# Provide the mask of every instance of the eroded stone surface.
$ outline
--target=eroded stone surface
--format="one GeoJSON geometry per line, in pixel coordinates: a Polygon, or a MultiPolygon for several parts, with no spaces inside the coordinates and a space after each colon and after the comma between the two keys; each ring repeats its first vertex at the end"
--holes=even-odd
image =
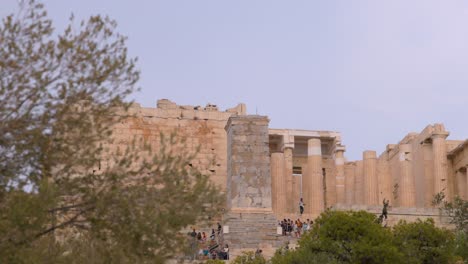
{"type": "MultiPolygon", "coordinates": [[[[386,150],[377,157],[375,151],[364,151],[363,160],[348,161],[340,133],[332,131],[317,131],[293,129],[274,129],[268,127],[269,119],[264,116],[248,116],[244,103],[222,112],[214,103],[204,106],[180,106],[166,99],[157,101],[157,108],[146,108],[136,104],[131,107],[126,119],[114,127],[114,144],[108,147],[112,149],[123,149],[134,141],[147,141],[155,151],[159,150],[161,133],[166,135],[176,131],[179,137],[186,138],[186,151],[193,152],[199,150],[190,165],[198,168],[226,192],[228,210],[225,219],[227,224],[231,218],[233,234],[243,236],[241,229],[243,225],[255,225],[258,230],[251,243],[244,243],[238,248],[253,247],[269,241],[274,245],[279,243],[277,238],[262,236],[262,232],[275,234],[276,226],[274,219],[292,218],[313,218],[326,208],[353,210],[366,210],[379,214],[383,199],[390,200],[389,225],[401,219],[412,221],[418,218],[437,217],[438,213],[431,204],[434,195],[443,190],[448,201],[457,195],[468,198],[468,140],[446,140],[449,133],[442,124],[429,125],[418,133],[409,133],[399,142],[387,145],[386,150]],[[304,215],[299,215],[299,199],[304,197],[305,209],[304,215]]],[[[445,226],[444,220],[440,218],[436,222],[445,226]]],[[[236,243],[235,236],[231,235],[232,243],[236,243]]],[[[103,159],[102,166],[111,161],[103,159]]]]}
{"type": "Polygon", "coordinates": [[[267,117],[246,115],[231,117],[226,126],[228,150],[227,155],[228,162],[227,164],[229,173],[227,178],[228,208],[242,209],[249,208],[271,209],[272,205],[271,192],[270,159],[268,135],[268,125],[269,121],[267,117]]]}

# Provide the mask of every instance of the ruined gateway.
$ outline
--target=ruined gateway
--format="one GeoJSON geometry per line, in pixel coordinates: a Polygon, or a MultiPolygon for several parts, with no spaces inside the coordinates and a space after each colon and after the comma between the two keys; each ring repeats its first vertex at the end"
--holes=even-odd
{"type": "Polygon", "coordinates": [[[438,210],[432,207],[431,202],[435,194],[443,191],[449,200],[457,195],[468,199],[467,169],[468,165],[468,140],[446,140],[449,133],[442,124],[429,125],[419,133],[409,133],[399,143],[387,145],[386,150],[378,156],[375,151],[364,151],[362,161],[347,161],[344,155],[345,149],[339,132],[269,128],[269,120],[266,116],[248,115],[244,103],[222,112],[210,104],[205,107],[180,106],[166,99],[157,101],[157,108],[144,108],[135,103],[130,109],[131,116],[114,128],[115,144],[124,146],[135,137],[143,138],[157,148],[161,132],[168,133],[177,130],[179,135],[186,138],[189,152],[201,148],[191,164],[210,176],[211,180],[225,191],[227,198],[226,212],[223,218],[225,240],[234,249],[277,247],[283,242],[276,234],[277,219],[290,218],[296,220],[299,216],[298,200],[303,197],[305,205],[303,219],[316,217],[326,208],[349,210],[365,210],[380,214],[383,198],[390,200],[390,206],[388,224],[392,224],[401,219],[412,220],[431,217],[440,225],[445,224],[438,210]]]}

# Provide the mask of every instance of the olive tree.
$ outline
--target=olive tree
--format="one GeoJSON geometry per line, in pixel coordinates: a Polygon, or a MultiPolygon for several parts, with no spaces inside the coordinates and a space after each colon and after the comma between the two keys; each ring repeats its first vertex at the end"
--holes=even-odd
{"type": "Polygon", "coordinates": [[[215,214],[223,202],[219,192],[206,176],[187,165],[195,154],[182,151],[185,142],[175,135],[161,136],[161,149],[153,150],[145,140],[135,140],[123,149],[111,148],[113,125],[130,116],[128,96],[137,90],[139,72],[135,65],[136,59],[128,57],[125,37],[116,32],[116,21],[98,15],[77,23],[72,16],[64,32],[56,32],[44,6],[34,0],[20,1],[19,12],[3,18],[0,30],[0,263],[70,262],[161,263],[178,252],[184,238],[179,232],[182,228],[201,220],[203,216],[215,214]],[[103,156],[108,160],[106,167],[100,166],[103,156]]]}

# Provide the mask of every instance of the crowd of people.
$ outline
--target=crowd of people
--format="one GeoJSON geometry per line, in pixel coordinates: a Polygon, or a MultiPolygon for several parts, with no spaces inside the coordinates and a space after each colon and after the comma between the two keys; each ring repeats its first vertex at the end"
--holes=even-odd
{"type": "Polygon", "coordinates": [[[213,228],[209,237],[207,236],[206,232],[197,232],[195,228],[192,228],[192,232],[189,232],[189,236],[191,236],[191,246],[193,254],[192,259],[206,260],[207,259],[218,259],[229,260],[229,248],[228,244],[225,244],[224,247],[220,247],[219,242],[221,241],[220,236],[222,236],[222,227],[220,223],[217,223],[217,229],[213,228]]]}
{"type": "Polygon", "coordinates": [[[313,223],[313,221],[308,219],[304,222],[299,219],[295,220],[296,221],[289,219],[284,219],[280,221],[279,221],[278,225],[281,227],[283,236],[289,235],[290,236],[294,236],[298,238],[310,229],[313,223]]]}

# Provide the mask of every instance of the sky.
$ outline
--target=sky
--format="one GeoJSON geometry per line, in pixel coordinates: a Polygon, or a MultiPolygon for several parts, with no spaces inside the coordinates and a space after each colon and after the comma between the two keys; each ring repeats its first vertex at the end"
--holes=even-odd
{"type": "MultiPolygon", "coordinates": [[[[431,123],[444,123],[450,134],[449,139],[466,139],[468,134],[468,1],[460,0],[396,0],[386,1],[364,0],[294,0],[290,1],[260,0],[142,0],[134,1],[112,0],[44,0],[46,8],[57,30],[63,30],[72,12],[78,21],[95,14],[108,15],[118,22],[118,31],[128,37],[129,54],[139,60],[137,66],[141,70],[140,91],[131,97],[145,107],[155,107],[158,99],[167,98],[181,105],[195,105],[216,104],[223,110],[246,102],[248,114],[268,115],[271,128],[281,128],[340,131],[348,160],[362,159],[363,150],[376,150],[379,155],[387,145],[397,143],[409,132],[419,132],[431,123]]],[[[17,10],[17,0],[0,0],[0,17],[17,10]]]]}

